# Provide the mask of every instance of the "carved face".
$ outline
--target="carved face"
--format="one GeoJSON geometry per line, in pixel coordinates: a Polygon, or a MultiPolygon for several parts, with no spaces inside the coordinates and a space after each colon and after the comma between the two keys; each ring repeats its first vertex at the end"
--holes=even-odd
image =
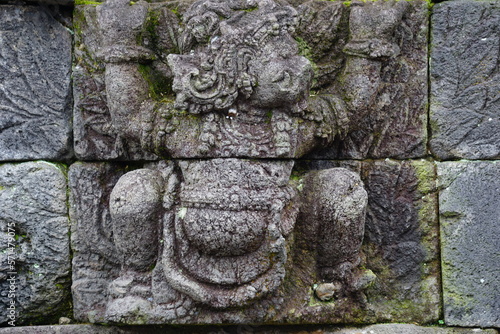
{"type": "MultiPolygon", "coordinates": [[[[287,50],[279,55],[273,54],[265,55],[254,60],[251,64],[256,75],[257,79],[257,83],[253,94],[250,98],[250,103],[255,106],[265,108],[272,108],[282,106],[287,107],[306,97],[309,90],[313,74],[312,66],[308,60],[304,57],[296,55],[298,52],[292,53],[287,50]]],[[[289,49],[296,49],[295,41],[290,41],[289,49]]]]}
{"type": "Polygon", "coordinates": [[[182,39],[183,55],[169,55],[168,62],[175,74],[173,90],[177,93],[176,108],[188,110],[192,113],[202,113],[217,110],[228,112],[244,105],[248,105],[259,108],[272,108],[283,106],[292,109],[307,95],[313,75],[312,67],[307,59],[298,55],[298,48],[290,33],[294,30],[296,11],[290,6],[280,6],[268,1],[259,1],[257,8],[225,8],[223,3],[217,3],[217,10],[203,7],[193,9],[193,13],[185,18],[185,29],[182,39]],[[210,24],[207,28],[196,23],[208,20],[210,24]],[[224,15],[215,16],[207,13],[208,9],[224,15]],[[217,16],[220,21],[214,21],[217,16]]]}

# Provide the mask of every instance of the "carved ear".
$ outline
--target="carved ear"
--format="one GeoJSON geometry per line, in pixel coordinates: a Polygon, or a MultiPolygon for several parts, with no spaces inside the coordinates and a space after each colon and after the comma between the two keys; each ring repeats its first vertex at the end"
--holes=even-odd
{"type": "Polygon", "coordinates": [[[214,109],[223,109],[228,107],[233,103],[237,96],[237,91],[233,87],[231,91],[226,91],[226,81],[223,75],[219,75],[214,71],[207,71],[203,72],[200,67],[202,62],[202,56],[198,55],[178,55],[172,54],[167,57],[168,63],[174,74],[174,82],[172,88],[176,95],[176,108],[185,109],[194,114],[208,112],[214,109]]]}

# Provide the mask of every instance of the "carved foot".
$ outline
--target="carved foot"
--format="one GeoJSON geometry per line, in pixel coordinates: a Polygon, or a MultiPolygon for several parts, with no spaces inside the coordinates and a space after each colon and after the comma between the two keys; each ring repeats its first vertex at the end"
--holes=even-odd
{"type": "Polygon", "coordinates": [[[121,275],[116,279],[109,284],[108,290],[110,297],[115,298],[122,298],[126,296],[136,296],[141,297],[145,299],[151,299],[152,296],[151,292],[150,275],[149,273],[143,273],[132,271],[127,271],[121,275]]]}
{"type": "Polygon", "coordinates": [[[366,303],[366,297],[363,291],[374,283],[376,276],[370,269],[354,269],[342,280],[331,280],[333,282],[321,283],[314,286],[314,293],[317,298],[322,301],[329,301],[347,296],[348,295],[355,296],[362,303],[366,303]]]}
{"type": "Polygon", "coordinates": [[[111,322],[120,323],[142,323],[147,322],[148,315],[151,314],[152,308],[151,302],[139,297],[131,296],[120,298],[121,299],[116,299],[109,303],[107,308],[105,317],[107,321],[111,322]]]}

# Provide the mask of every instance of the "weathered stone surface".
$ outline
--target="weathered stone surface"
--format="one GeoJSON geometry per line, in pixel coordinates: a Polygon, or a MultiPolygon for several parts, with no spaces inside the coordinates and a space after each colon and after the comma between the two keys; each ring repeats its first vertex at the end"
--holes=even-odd
{"type": "Polygon", "coordinates": [[[51,16],[43,7],[20,6],[0,6],[0,114],[0,160],[25,160],[40,159],[63,160],[72,156],[71,141],[71,90],[70,86],[71,54],[71,36],[68,30],[51,16]]]}
{"type": "Polygon", "coordinates": [[[500,28],[500,4],[495,1],[451,1],[438,4],[433,8],[431,62],[431,101],[430,112],[432,136],[430,146],[433,153],[439,159],[461,158],[470,159],[487,159],[500,157],[500,87],[499,54],[500,43],[498,39],[500,28]]]}
{"type": "Polygon", "coordinates": [[[7,308],[14,300],[16,325],[23,323],[44,323],[57,322],[58,317],[69,313],[70,258],[69,239],[69,224],[67,212],[67,198],[65,169],[46,162],[29,162],[20,164],[0,164],[0,206],[1,246],[0,261],[1,265],[0,284],[0,323],[4,324],[9,321],[7,308]],[[12,282],[15,289],[9,288],[12,282]],[[15,296],[9,297],[12,292],[15,296]]]}
{"type": "MultiPolygon", "coordinates": [[[[382,161],[362,162],[353,161],[349,162],[318,161],[302,162],[297,168],[302,169],[323,169],[342,166],[359,173],[368,193],[368,204],[365,229],[365,236],[362,248],[365,259],[364,267],[371,270],[377,277],[370,288],[365,291],[368,301],[366,315],[361,310],[358,319],[371,322],[384,321],[411,321],[421,323],[436,321],[439,317],[441,308],[440,303],[439,251],[437,213],[437,192],[435,182],[436,177],[434,164],[426,161],[405,161],[386,160],[382,161]]],[[[298,247],[306,247],[310,244],[307,230],[298,230],[306,236],[305,241],[299,240],[298,247]]],[[[329,321],[326,314],[323,321],[329,321]]]]}
{"type": "MultiPolygon", "coordinates": [[[[76,163],[70,166],[68,175],[70,190],[70,218],[73,223],[71,227],[71,244],[73,252],[72,269],[73,278],[71,290],[73,298],[74,316],[78,321],[83,315],[91,312],[96,313],[105,306],[108,295],[104,288],[110,275],[116,275],[119,270],[116,266],[119,262],[119,258],[111,241],[112,229],[110,225],[110,216],[108,206],[101,203],[109,203],[109,197],[112,186],[124,172],[121,166],[110,164],[90,164],[76,163]],[[81,220],[82,212],[86,212],[85,224],[81,220]],[[101,187],[93,187],[97,183],[101,187]]],[[[100,317],[94,319],[89,317],[91,321],[103,321],[100,317]]]]}
{"type": "Polygon", "coordinates": [[[498,249],[500,242],[500,165],[496,162],[446,162],[438,164],[438,172],[440,188],[440,203],[439,207],[441,232],[444,310],[445,320],[448,325],[492,327],[500,327],[500,256],[498,249]]]}
{"type": "Polygon", "coordinates": [[[366,179],[362,177],[366,185],[370,200],[367,217],[365,243],[369,267],[379,277],[377,288],[383,291],[383,297],[375,297],[378,305],[374,309],[376,313],[397,314],[390,320],[408,322],[413,317],[422,319],[416,321],[421,323],[437,321],[441,311],[438,238],[436,177],[434,164],[423,160],[399,162],[386,160],[363,164],[361,175],[366,175],[366,179]]]}
{"type": "Polygon", "coordinates": [[[498,332],[493,329],[482,329],[450,328],[428,327],[423,327],[410,324],[383,324],[379,325],[375,325],[366,327],[348,329],[326,330],[322,333],[327,334],[471,334],[475,333],[484,334],[495,334],[498,332]]]}
{"type": "Polygon", "coordinates": [[[492,329],[464,328],[454,328],[424,327],[408,324],[383,324],[357,328],[339,328],[331,326],[263,326],[249,325],[227,326],[196,326],[176,327],[164,326],[160,327],[148,326],[124,326],[118,327],[108,326],[86,325],[44,326],[9,328],[0,328],[0,333],[27,334],[71,334],[75,333],[88,334],[124,334],[128,333],[149,334],[477,334],[498,334],[498,330],[492,329]]]}
{"type": "Polygon", "coordinates": [[[271,3],[260,4],[268,9],[259,12],[257,2],[222,4],[217,1],[195,4],[183,18],[184,30],[178,31],[179,22],[170,3],[131,6],[116,0],[105,5],[78,7],[75,12],[76,41],[75,92],[75,144],[77,154],[83,159],[154,159],[153,155],[141,156],[140,147],[160,155],[178,157],[299,157],[316,147],[322,147],[341,137],[332,148],[314,156],[332,158],[395,157],[404,158],[424,156],[426,148],[426,94],[427,2],[417,1],[396,4],[391,2],[361,3],[348,7],[340,2],[311,1],[289,10],[288,14],[274,16],[271,3]],[[300,55],[306,56],[316,70],[311,96],[305,99],[310,82],[311,64],[297,54],[297,46],[300,55]],[[259,38],[264,31],[275,38],[259,38]],[[380,28],[366,30],[366,23],[380,28]],[[260,21],[267,28],[260,30],[260,21]]]}
{"type": "MultiPolygon", "coordinates": [[[[321,158],[416,158],[426,155],[427,128],[427,49],[428,15],[427,3],[418,1],[399,3],[380,1],[362,3],[356,2],[347,10],[338,2],[309,1],[299,6],[300,20],[298,35],[302,39],[299,43],[307,56],[317,65],[315,81],[311,90],[314,95],[327,93],[339,95],[346,104],[345,114],[336,116],[340,119],[347,119],[346,123],[340,122],[341,130],[338,135],[340,140],[334,141],[332,147],[317,152],[310,157],[321,158]]],[[[330,110],[339,109],[330,105],[330,110]]]]}
{"type": "MultiPolygon", "coordinates": [[[[416,134],[405,126],[422,116],[413,106],[404,82],[422,65],[419,51],[405,59],[406,65],[398,69],[403,76],[392,82],[393,66],[401,66],[401,44],[410,49],[425,40],[425,27],[424,2],[391,2],[357,3],[350,7],[340,3],[310,2],[298,9],[272,1],[204,0],[195,2],[179,19],[166,5],[114,0],[98,6],[78,8],[75,23],[81,30],[76,68],[93,75],[89,69],[97,69],[102,86],[76,85],[89,91],[81,97],[96,96],[100,115],[94,119],[114,134],[108,143],[99,135],[88,152],[94,154],[101,145],[117,159],[138,159],[142,150],[180,159],[148,164],[126,173],[108,164],[76,164],[70,168],[74,226],[74,313],[79,321],[132,324],[357,322],[401,319],[424,322],[437,319],[436,277],[431,242],[422,247],[422,236],[435,228],[435,211],[426,220],[414,217],[419,209],[401,202],[390,193],[381,200],[385,208],[400,203],[407,224],[400,226],[390,219],[371,231],[375,246],[366,250],[372,256],[371,263],[361,251],[365,227],[367,194],[357,173],[341,167],[292,175],[293,159],[355,132],[376,107],[397,109],[390,96],[403,103],[408,122],[396,120],[410,136],[416,134]],[[396,291],[401,292],[393,306],[384,299],[396,291]],[[313,82],[313,69],[319,60],[321,66],[313,82]],[[400,253],[409,254],[406,262],[396,260],[400,253]],[[320,46],[321,37],[328,35],[326,44],[320,46]],[[317,14],[318,24],[308,24],[317,14]],[[327,31],[340,32],[333,39],[327,31]],[[97,257],[92,269],[86,264],[97,257]],[[418,266],[432,264],[427,271],[418,266]],[[311,84],[317,91],[309,95],[311,84]]],[[[402,178],[417,188],[423,184],[415,174],[419,167],[434,180],[432,166],[420,163],[384,167],[375,163],[372,169],[399,176],[395,181],[385,176],[390,187],[402,178]]],[[[411,204],[429,193],[428,204],[435,200],[433,186],[407,194],[411,204]]],[[[81,123],[78,131],[89,129],[81,123]]]]}
{"type": "MultiPolygon", "coordinates": [[[[282,287],[286,267],[292,265],[288,258],[289,242],[300,204],[296,190],[288,184],[292,165],[290,161],[252,161],[236,159],[213,159],[204,161],[180,161],[177,168],[173,162],[154,163],[122,175],[126,171],[118,165],[102,163],[75,163],[70,169],[71,204],[73,256],[73,294],[76,319],[81,321],[131,323],[205,323],[281,321],[284,304],[292,286],[282,287]]],[[[366,195],[356,174],[342,169],[330,169],[316,174],[312,179],[328,177],[322,181],[325,195],[308,193],[308,200],[318,200],[318,212],[311,216],[325,220],[321,225],[315,224],[338,247],[319,247],[321,262],[317,266],[329,272],[316,274],[316,254],[312,253],[303,265],[308,267],[309,280],[325,278],[340,288],[336,295],[337,299],[356,294],[368,286],[363,283],[365,273],[356,269],[359,264],[359,250],[363,232],[366,195]],[[331,215],[332,205],[342,209],[338,215],[331,215]]],[[[309,299],[314,296],[310,286],[301,286],[302,298],[309,299]]],[[[312,242],[322,244],[323,240],[317,237],[312,242]]]]}
{"type": "MultiPolygon", "coordinates": [[[[231,271],[226,268],[224,275],[217,276],[218,271],[204,269],[206,264],[193,262],[191,252],[180,249],[186,255],[168,260],[169,266],[182,268],[186,276],[170,276],[157,264],[151,276],[121,270],[115,237],[110,234],[113,224],[107,204],[110,198],[123,199],[115,185],[118,179],[125,171],[120,165],[76,163],[70,169],[70,182],[72,189],[72,219],[75,223],[72,237],[74,248],[73,290],[76,319],[80,321],[138,323],[196,323],[253,322],[296,323],[407,321],[423,323],[435,321],[439,318],[440,306],[435,175],[433,164],[425,161],[402,162],[390,161],[378,161],[369,163],[352,162],[341,165],[360,173],[367,189],[369,201],[365,239],[362,246],[361,262],[367,271],[354,272],[353,284],[365,292],[354,295],[361,300],[346,298],[345,287],[333,292],[333,300],[323,302],[315,298],[315,284],[332,281],[336,274],[328,268],[336,263],[333,255],[331,265],[323,257],[321,261],[315,260],[319,253],[328,254],[337,248],[321,248],[327,232],[333,245],[339,245],[345,242],[313,221],[318,213],[309,215],[305,210],[295,223],[293,252],[287,258],[287,274],[276,292],[249,307],[233,310],[212,311],[195,302],[183,285],[192,279],[189,275],[222,283],[231,271]],[[144,302],[135,297],[141,291],[144,302]],[[154,301],[148,309],[148,297],[154,301]],[[85,264],[92,259],[92,268],[85,264]]],[[[188,161],[181,163],[184,176],[199,170],[212,171],[204,177],[190,177],[191,180],[204,180],[208,182],[201,192],[195,192],[196,181],[182,184],[181,206],[173,211],[178,215],[188,217],[187,210],[181,209],[202,194],[204,199],[219,186],[209,182],[227,182],[218,177],[214,162],[195,163],[188,161]]],[[[309,186],[312,179],[295,176],[292,181],[305,194],[315,194],[314,187],[309,186]]],[[[211,234],[214,241],[210,249],[200,248],[206,253],[216,255],[221,251],[230,252],[234,238],[225,241],[230,248],[218,248],[217,235],[211,234]]],[[[196,223],[191,229],[176,229],[185,235],[185,242],[200,242],[196,223]]],[[[159,242],[164,251],[162,258],[170,256],[172,241],[168,239],[168,227],[159,242]]],[[[312,161],[307,168],[331,170],[339,163],[312,161]]],[[[130,188],[125,178],[121,187],[131,193],[142,193],[137,186],[130,188]]],[[[229,191],[213,198],[228,203],[233,194],[229,191]]],[[[324,184],[330,182],[334,185],[343,182],[331,173],[331,180],[316,178],[324,184]]],[[[228,183],[243,171],[231,166],[235,174],[225,172],[228,183]]],[[[241,274],[251,275],[261,264],[242,268],[241,274]]],[[[177,201],[170,192],[166,198],[167,207],[177,201]]],[[[175,180],[170,176],[170,189],[179,189],[175,180]]],[[[209,295],[222,297],[214,285],[209,295]]],[[[154,170],[162,170],[154,165],[146,166],[154,174],[154,170]]],[[[250,232],[247,246],[254,248],[250,232]]],[[[239,190],[242,203],[246,191],[239,190]]],[[[149,230],[153,228],[141,223],[142,229],[149,230]]],[[[208,209],[200,206],[198,213],[208,209]]],[[[262,196],[269,190],[261,189],[262,196]]],[[[347,246],[338,249],[349,250],[347,246]]]]}
{"type": "MultiPolygon", "coordinates": [[[[103,38],[97,16],[96,5],[80,6],[75,6],[74,15],[74,50],[75,62],[73,68],[74,124],[74,145],[76,157],[81,160],[155,160],[155,155],[143,152],[138,141],[132,139],[124,140],[112,122],[113,118],[110,112],[108,104],[108,97],[106,93],[106,83],[105,66],[100,57],[103,46],[103,38]]],[[[135,102],[138,92],[138,87],[124,85],[121,81],[117,80],[112,84],[119,89],[116,94],[121,98],[115,103],[122,103],[117,107],[122,108],[124,114],[135,108],[139,112],[140,106],[135,102]]],[[[140,118],[131,123],[129,117],[123,117],[123,123],[127,126],[138,126],[140,118]]],[[[121,20],[128,21],[119,16],[124,13],[117,12],[116,14],[121,20]]],[[[117,36],[118,41],[125,36],[117,36]]],[[[127,69],[122,69],[125,73],[127,69]]],[[[137,64],[133,67],[137,68],[137,64]]]]}

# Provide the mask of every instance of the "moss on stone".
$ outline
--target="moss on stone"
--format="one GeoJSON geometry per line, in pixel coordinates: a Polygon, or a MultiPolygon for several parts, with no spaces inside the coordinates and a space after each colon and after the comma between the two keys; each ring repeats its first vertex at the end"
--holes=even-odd
{"type": "Polygon", "coordinates": [[[75,0],[75,6],[82,5],[100,5],[103,3],[94,1],[80,0],[75,0]]]}
{"type": "Polygon", "coordinates": [[[319,70],[317,65],[314,59],[315,58],[312,49],[304,39],[300,37],[296,37],[295,39],[297,43],[299,50],[299,54],[309,60],[310,63],[312,67],[314,74],[314,75],[311,87],[313,88],[316,87],[317,81],[317,77],[319,70]]]}
{"type": "Polygon", "coordinates": [[[86,70],[89,74],[100,73],[104,72],[104,64],[98,61],[96,57],[88,49],[84,42],[84,31],[88,34],[89,28],[97,24],[97,16],[95,8],[87,6],[75,6],[73,13],[74,48],[73,57],[74,55],[74,63],[78,66],[80,66],[86,70]]]}
{"type": "Polygon", "coordinates": [[[418,185],[417,185],[419,192],[423,195],[425,195],[435,191],[436,189],[436,172],[434,164],[428,161],[424,160],[415,160],[411,162],[411,163],[415,171],[415,174],[418,180],[418,185]]]}
{"type": "Polygon", "coordinates": [[[139,64],[138,69],[141,74],[147,83],[149,88],[149,96],[156,101],[168,102],[171,101],[173,93],[172,88],[172,79],[165,76],[161,73],[152,68],[150,65],[139,64]]]}
{"type": "Polygon", "coordinates": [[[152,49],[153,51],[157,51],[157,47],[159,39],[158,33],[157,32],[157,28],[159,24],[160,18],[160,13],[153,9],[149,9],[143,28],[141,32],[137,37],[137,44],[144,44],[144,41],[147,40],[148,47],[152,49]]]}
{"type": "Polygon", "coordinates": [[[295,39],[297,43],[299,50],[299,54],[305,57],[312,62],[312,53],[311,48],[304,39],[300,37],[296,37],[295,39]]]}
{"type": "Polygon", "coordinates": [[[437,134],[435,133],[439,132],[439,126],[437,121],[430,117],[429,118],[429,128],[432,134],[437,134]]]}
{"type": "Polygon", "coordinates": [[[85,22],[85,16],[83,10],[83,8],[79,7],[75,7],[73,11],[73,31],[79,36],[83,35],[82,34],[81,24],[85,22]]]}

